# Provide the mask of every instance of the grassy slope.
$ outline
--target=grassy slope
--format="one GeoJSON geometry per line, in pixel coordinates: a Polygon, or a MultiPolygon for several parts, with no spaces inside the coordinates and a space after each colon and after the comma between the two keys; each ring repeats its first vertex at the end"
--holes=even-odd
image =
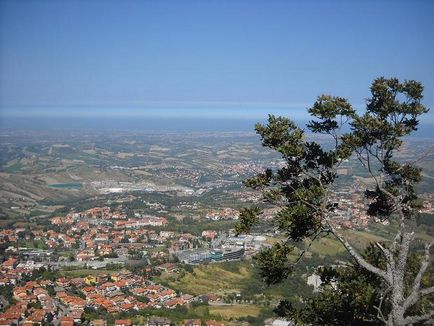
{"type": "Polygon", "coordinates": [[[209,308],[210,315],[214,315],[219,316],[224,319],[236,318],[250,316],[257,317],[261,311],[261,307],[254,305],[238,304],[233,305],[211,306],[209,308]]]}
{"type": "MultiPolygon", "coordinates": [[[[344,251],[344,249],[342,245],[335,239],[329,238],[322,238],[313,242],[309,249],[312,253],[316,253],[320,255],[321,256],[333,256],[340,252],[344,251]]],[[[308,245],[308,242],[306,242],[305,245],[308,245]]]]}
{"type": "Polygon", "coordinates": [[[212,264],[206,265],[199,266],[194,269],[194,273],[188,273],[183,277],[176,281],[169,281],[170,286],[183,292],[195,295],[213,293],[222,295],[226,293],[239,291],[246,283],[246,280],[251,276],[251,270],[245,266],[241,266],[239,269],[227,270],[227,265],[217,264],[212,264]]]}
{"type": "MultiPolygon", "coordinates": [[[[176,279],[167,275],[162,275],[161,279],[168,282],[170,286],[186,293],[197,295],[210,293],[214,293],[222,295],[233,292],[238,292],[247,285],[252,274],[251,262],[235,262],[220,264],[201,265],[194,268],[194,273],[186,273],[183,277],[176,279]]],[[[345,251],[342,246],[335,238],[322,238],[314,242],[308,250],[321,256],[334,256],[338,253],[345,251]]],[[[385,241],[386,239],[366,232],[356,231],[345,231],[346,235],[356,248],[364,248],[369,242],[376,241],[385,241]]]]}

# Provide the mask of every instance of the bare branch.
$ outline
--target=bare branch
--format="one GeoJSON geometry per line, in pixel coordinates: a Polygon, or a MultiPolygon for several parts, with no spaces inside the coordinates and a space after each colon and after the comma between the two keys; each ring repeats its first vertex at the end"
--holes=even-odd
{"type": "Polygon", "coordinates": [[[434,286],[431,287],[422,289],[420,291],[421,296],[426,295],[433,293],[434,293],[434,286]]]}
{"type": "Polygon", "coordinates": [[[377,310],[378,314],[377,312],[377,318],[386,324],[387,324],[387,322],[381,310],[381,307],[382,301],[379,306],[375,306],[373,307],[377,310]]]}
{"type": "Polygon", "coordinates": [[[386,325],[387,323],[387,322],[383,313],[382,312],[381,308],[384,300],[387,294],[390,290],[390,287],[389,287],[382,293],[380,302],[378,306],[379,307],[375,306],[373,307],[378,311],[377,316],[377,318],[384,322],[386,325]]]}
{"type": "Polygon", "coordinates": [[[434,244],[434,241],[433,241],[425,246],[425,254],[420,267],[419,271],[414,280],[411,292],[404,302],[403,307],[405,311],[410,307],[417,303],[421,295],[425,295],[434,292],[434,286],[429,288],[424,289],[420,290],[421,280],[426,270],[429,265],[430,251],[431,246],[434,244]]]}
{"type": "Polygon", "coordinates": [[[409,316],[404,319],[404,324],[406,325],[413,324],[419,322],[426,321],[430,319],[434,316],[434,310],[431,311],[423,315],[417,316],[409,316]]]}
{"type": "Polygon", "coordinates": [[[396,250],[398,243],[398,242],[401,237],[402,233],[401,229],[405,228],[404,227],[403,223],[401,223],[400,228],[397,233],[392,243],[391,248],[392,253],[394,253],[396,250]]]}
{"type": "Polygon", "coordinates": [[[337,230],[331,223],[328,223],[331,231],[337,238],[356,261],[357,263],[369,271],[381,277],[386,280],[389,284],[392,284],[392,280],[390,275],[383,270],[374,266],[365,260],[350,244],[337,230]]]}
{"type": "Polygon", "coordinates": [[[403,232],[399,251],[396,269],[401,271],[405,271],[410,244],[412,240],[414,237],[414,232],[406,233],[408,232],[403,232]]]}
{"type": "Polygon", "coordinates": [[[387,273],[391,276],[395,269],[395,263],[393,255],[390,251],[389,249],[385,248],[378,242],[376,242],[376,246],[381,250],[386,258],[387,269],[387,273]]]}

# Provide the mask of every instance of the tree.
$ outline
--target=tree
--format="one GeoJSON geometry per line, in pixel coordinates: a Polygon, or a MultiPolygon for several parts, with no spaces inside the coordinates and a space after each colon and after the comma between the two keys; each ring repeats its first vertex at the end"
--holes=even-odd
{"type": "MultiPolygon", "coordinates": [[[[383,291],[384,283],[381,278],[357,264],[351,265],[328,267],[322,267],[317,270],[322,282],[319,293],[313,297],[305,298],[302,303],[285,301],[281,301],[275,311],[278,315],[290,318],[301,323],[320,325],[380,325],[384,324],[377,316],[379,311],[375,308],[380,306],[384,315],[390,314],[390,302],[386,299],[388,294],[383,291]]],[[[363,253],[363,257],[370,263],[377,267],[384,267],[386,262],[382,253],[376,245],[370,244],[363,253]]],[[[411,253],[408,260],[407,274],[409,279],[414,279],[419,268],[420,260],[416,253],[411,253]]],[[[421,314],[429,302],[420,302],[409,310],[409,314],[421,314]]],[[[428,283],[430,277],[426,277],[423,282],[428,283]]]]}
{"type": "MultiPolygon", "coordinates": [[[[401,82],[395,78],[387,79],[382,77],[373,81],[371,88],[371,98],[367,100],[366,112],[360,116],[346,99],[327,95],[320,96],[309,111],[314,118],[306,127],[314,134],[327,135],[331,141],[331,148],[314,141],[306,140],[306,132],[287,118],[270,115],[266,125],[257,124],[255,128],[261,139],[263,145],[280,153],[283,160],[283,167],[273,170],[268,168],[262,173],[245,181],[246,186],[262,191],[264,201],[280,207],[273,220],[278,230],[286,236],[285,240],[257,254],[257,262],[261,269],[261,275],[267,283],[277,283],[289,275],[293,265],[288,258],[294,247],[294,242],[313,241],[324,236],[331,235],[338,239],[354,260],[354,264],[378,277],[382,285],[382,295],[390,309],[385,313],[384,306],[378,304],[374,307],[377,312],[377,318],[388,325],[407,325],[428,320],[434,315],[434,310],[421,311],[418,315],[408,314],[421,298],[434,294],[434,286],[424,287],[420,284],[430,263],[430,249],[434,242],[425,244],[424,252],[413,277],[407,273],[411,245],[415,236],[414,230],[421,203],[414,188],[421,179],[421,169],[412,162],[401,162],[394,157],[403,143],[402,138],[417,130],[419,116],[429,111],[422,103],[423,84],[413,80],[401,82]],[[384,266],[378,266],[367,259],[352,246],[337,226],[335,218],[339,202],[333,198],[333,187],[338,177],[337,170],[345,159],[356,158],[369,175],[374,186],[366,186],[367,213],[374,221],[397,221],[397,233],[388,245],[375,243],[384,260],[384,266]]],[[[257,207],[243,209],[236,229],[238,233],[248,232],[258,221],[261,210],[257,207]]]]}

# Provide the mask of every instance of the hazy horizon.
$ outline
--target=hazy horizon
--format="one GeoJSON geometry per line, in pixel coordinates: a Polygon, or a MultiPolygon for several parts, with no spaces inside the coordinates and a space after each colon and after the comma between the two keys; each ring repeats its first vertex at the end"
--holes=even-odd
{"type": "MultiPolygon", "coordinates": [[[[33,117],[9,118],[0,120],[0,132],[29,130],[34,131],[60,132],[65,131],[94,131],[107,133],[120,131],[143,132],[233,132],[254,132],[255,123],[265,123],[267,116],[265,115],[261,118],[208,118],[180,117],[176,118],[164,117],[157,118],[141,117],[101,117],[97,118],[93,117],[77,117],[73,118],[57,117],[33,117]]],[[[418,127],[417,131],[411,134],[411,137],[434,138],[432,130],[432,124],[426,124],[421,122],[418,127]]],[[[292,118],[300,127],[307,130],[306,125],[309,119],[302,119],[292,118]]]]}
{"type": "MultiPolygon", "coordinates": [[[[425,87],[423,103],[428,107],[434,107],[434,43],[432,39],[434,2],[428,1],[368,1],[231,1],[203,2],[190,0],[182,1],[67,1],[18,1],[2,0],[0,6],[0,125],[8,124],[10,120],[27,119],[42,121],[44,117],[52,119],[66,118],[173,119],[179,118],[256,120],[265,118],[270,113],[308,120],[306,112],[318,96],[324,93],[348,98],[355,108],[362,110],[373,79],[380,76],[419,80],[425,87]]],[[[434,124],[434,111],[424,115],[424,124],[434,124]]]]}

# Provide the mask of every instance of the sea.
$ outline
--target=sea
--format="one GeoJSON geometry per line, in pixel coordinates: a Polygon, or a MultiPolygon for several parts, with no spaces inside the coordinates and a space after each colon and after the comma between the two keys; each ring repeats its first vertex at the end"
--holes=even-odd
{"type": "MultiPolygon", "coordinates": [[[[80,117],[3,117],[0,117],[0,130],[60,130],[81,130],[112,131],[141,131],[150,132],[155,131],[162,132],[166,131],[175,132],[216,132],[220,131],[224,132],[239,131],[243,132],[254,131],[255,123],[266,123],[267,117],[261,118],[242,118],[238,117],[234,118],[227,117],[223,118],[210,118],[178,117],[174,118],[166,117],[80,117]]],[[[411,136],[427,138],[434,138],[434,125],[430,123],[424,123],[422,120],[417,130],[411,136]]],[[[297,124],[303,128],[309,120],[293,119],[297,124]]]]}

